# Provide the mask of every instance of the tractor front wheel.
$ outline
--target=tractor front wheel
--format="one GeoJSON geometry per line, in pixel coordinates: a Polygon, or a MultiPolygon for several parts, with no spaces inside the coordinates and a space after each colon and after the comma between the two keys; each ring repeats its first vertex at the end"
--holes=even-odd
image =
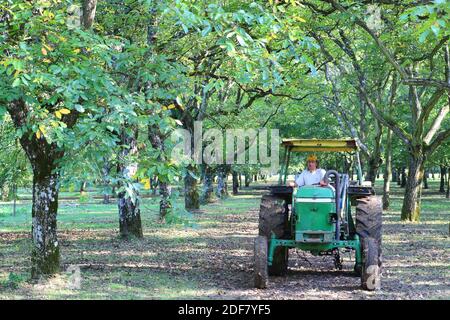
{"type": "Polygon", "coordinates": [[[268,281],[268,263],[267,265],[268,255],[267,238],[263,236],[259,236],[255,239],[254,248],[254,284],[256,288],[263,289],[267,287],[268,281]]]}

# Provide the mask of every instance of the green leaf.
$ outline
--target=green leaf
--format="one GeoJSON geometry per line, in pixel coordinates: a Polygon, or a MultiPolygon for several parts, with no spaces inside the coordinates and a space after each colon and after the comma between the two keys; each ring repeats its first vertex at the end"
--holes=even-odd
{"type": "Polygon", "coordinates": [[[12,84],[12,87],[16,87],[20,86],[21,82],[21,78],[16,78],[12,84]]]}
{"type": "Polygon", "coordinates": [[[240,45],[246,47],[247,45],[247,44],[243,38],[239,35],[236,35],[236,38],[240,45]]]}
{"type": "Polygon", "coordinates": [[[438,36],[440,31],[440,28],[438,26],[434,25],[433,26],[432,24],[431,29],[435,35],[436,36],[438,36]]]}
{"type": "Polygon", "coordinates": [[[236,51],[235,50],[234,44],[232,42],[228,41],[226,43],[226,48],[229,53],[232,52],[236,51]]]}
{"type": "Polygon", "coordinates": [[[181,24],[182,27],[184,32],[187,34],[189,31],[188,27],[184,24],[181,24]]]}
{"type": "Polygon", "coordinates": [[[177,96],[176,99],[177,104],[181,106],[183,105],[182,102],[181,97],[177,96]]]}
{"type": "Polygon", "coordinates": [[[202,33],[201,33],[203,37],[207,36],[211,31],[211,25],[207,25],[202,31],[202,33]]]}
{"type": "Polygon", "coordinates": [[[6,114],[6,109],[5,107],[0,105],[0,120],[2,120],[4,115],[6,114]]]}
{"type": "Polygon", "coordinates": [[[22,82],[25,86],[28,86],[29,84],[27,80],[24,76],[21,76],[20,78],[22,82]]]}
{"type": "Polygon", "coordinates": [[[429,33],[429,30],[428,30],[424,32],[419,36],[419,42],[421,43],[425,42],[426,39],[429,33]]]}
{"type": "Polygon", "coordinates": [[[85,109],[82,105],[76,104],[74,106],[77,111],[81,113],[84,113],[85,109]]]}

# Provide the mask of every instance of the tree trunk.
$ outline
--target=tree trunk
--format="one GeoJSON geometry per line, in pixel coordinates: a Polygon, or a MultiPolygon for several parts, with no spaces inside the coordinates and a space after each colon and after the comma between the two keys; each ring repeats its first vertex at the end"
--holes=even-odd
{"type": "Polygon", "coordinates": [[[422,183],[424,172],[424,160],[422,156],[417,156],[415,157],[411,156],[409,167],[408,177],[406,182],[404,199],[401,214],[401,219],[404,220],[415,221],[419,221],[420,217],[421,201],[421,193],[422,183]]]}
{"type": "Polygon", "coordinates": [[[429,188],[428,183],[428,175],[429,175],[428,171],[425,171],[424,174],[423,182],[424,186],[423,187],[424,189],[428,189],[429,188]]]}
{"type": "Polygon", "coordinates": [[[200,165],[200,178],[199,183],[202,184],[204,183],[205,174],[206,166],[208,165],[200,165]]]}
{"type": "Polygon", "coordinates": [[[240,188],[242,188],[242,176],[240,172],[238,173],[239,187],[240,188]]]}
{"type": "Polygon", "coordinates": [[[204,167],[204,175],[202,192],[201,199],[201,203],[203,204],[212,203],[214,200],[213,176],[213,171],[211,167],[205,164],[204,167]]]}
{"type": "Polygon", "coordinates": [[[12,197],[12,190],[7,182],[5,182],[2,186],[0,191],[1,193],[1,200],[4,201],[10,201],[12,197]]]}
{"type": "Polygon", "coordinates": [[[104,164],[102,169],[103,177],[103,204],[109,204],[110,202],[110,183],[109,176],[111,168],[107,158],[104,158],[104,164]]]}
{"type": "Polygon", "coordinates": [[[231,171],[231,166],[229,165],[224,165],[223,168],[223,175],[224,185],[224,189],[223,191],[225,196],[227,197],[230,195],[228,185],[228,177],[231,171]]]}
{"type": "Polygon", "coordinates": [[[402,168],[397,168],[397,179],[396,181],[398,186],[401,186],[402,182],[402,168]]]}
{"type": "Polygon", "coordinates": [[[32,278],[38,278],[42,275],[50,275],[58,272],[60,267],[60,259],[59,246],[57,238],[57,220],[58,198],[58,176],[52,173],[52,168],[48,168],[48,170],[35,172],[33,179],[33,195],[32,218],[32,237],[33,243],[31,261],[32,259],[32,268],[31,272],[32,278]]]}
{"type": "MultiPolygon", "coordinates": [[[[189,172],[185,175],[184,179],[185,201],[185,206],[186,210],[194,210],[199,209],[200,205],[199,200],[199,196],[197,188],[197,179],[195,179],[189,172]]],[[[194,170],[194,166],[189,166],[187,170],[192,171],[194,170]]]]}
{"type": "Polygon", "coordinates": [[[400,187],[403,188],[405,187],[407,182],[406,173],[406,168],[404,167],[402,167],[401,176],[401,182],[400,187]]]}
{"type": "MultiPolygon", "coordinates": [[[[397,179],[398,172],[397,174],[397,170],[396,168],[392,168],[392,177],[391,182],[396,182],[398,178],[397,179]]],[[[392,163],[392,158],[391,161],[392,163]]],[[[392,164],[391,165],[392,167],[392,164]]]]}
{"type": "MultiPolygon", "coordinates": [[[[31,250],[31,275],[34,280],[43,275],[50,275],[58,272],[60,268],[60,259],[59,244],[57,238],[57,229],[58,189],[58,170],[57,161],[63,157],[64,152],[57,147],[56,143],[49,144],[44,137],[38,137],[32,132],[26,132],[20,139],[20,143],[25,152],[31,164],[33,172],[33,192],[32,215],[32,240],[33,244],[31,250]]],[[[14,122],[16,128],[24,127],[26,116],[26,108],[24,100],[19,100],[12,103],[8,108],[9,113],[14,122]]],[[[69,127],[73,124],[69,121],[68,125],[69,127]]]]}
{"type": "MultiPolygon", "coordinates": [[[[149,176],[151,183],[151,188],[153,188],[153,193],[155,194],[157,185],[156,180],[157,180],[159,185],[160,203],[159,212],[161,221],[165,221],[165,217],[171,211],[172,207],[171,199],[170,199],[172,191],[169,184],[170,182],[168,177],[162,176],[158,176],[153,178],[149,176]]],[[[164,142],[165,136],[160,130],[159,126],[154,124],[148,125],[148,138],[153,148],[154,149],[160,151],[157,159],[160,163],[167,163],[166,152],[164,142]]]]}
{"type": "Polygon", "coordinates": [[[165,217],[171,212],[172,206],[170,199],[171,193],[171,188],[167,182],[160,182],[159,185],[159,191],[161,199],[160,200],[160,208],[159,212],[161,221],[164,221],[165,217]]]}
{"type": "Polygon", "coordinates": [[[121,151],[120,157],[119,170],[121,177],[125,180],[121,182],[121,186],[126,188],[128,191],[121,191],[118,195],[119,220],[120,234],[122,238],[128,238],[133,237],[142,238],[143,236],[140,212],[140,208],[139,191],[134,185],[132,178],[135,173],[137,166],[135,163],[131,163],[127,156],[137,153],[137,131],[134,131],[133,134],[127,134],[124,129],[121,134],[121,145],[124,146],[121,151]]]}
{"type": "Polygon", "coordinates": [[[26,151],[33,168],[33,193],[32,216],[32,239],[33,243],[31,255],[31,275],[34,280],[42,275],[50,275],[58,272],[60,268],[60,258],[59,245],[57,237],[57,221],[58,199],[58,180],[57,167],[54,160],[62,158],[62,153],[55,152],[56,146],[47,144],[41,138],[39,142],[34,141],[30,143],[26,138],[22,138],[21,142],[26,151]],[[43,148],[38,151],[37,148],[43,148]]]}
{"type": "Polygon", "coordinates": [[[392,131],[388,130],[386,138],[385,161],[385,168],[383,177],[384,181],[383,188],[383,209],[385,210],[389,208],[390,202],[390,183],[392,179],[392,166],[391,168],[392,160],[392,131]]]}
{"type": "Polygon", "coordinates": [[[131,182],[128,186],[132,191],[131,191],[135,195],[131,196],[124,191],[119,193],[118,197],[119,219],[120,233],[121,237],[127,239],[133,237],[142,238],[143,236],[140,213],[140,203],[138,190],[132,186],[131,182]]]}
{"type": "MultiPolygon", "coordinates": [[[[446,191],[445,196],[447,199],[450,198],[450,179],[447,178],[447,193],[446,191]]],[[[449,176],[450,174],[450,172],[449,172],[449,176]]]]}
{"type": "Polygon", "coordinates": [[[101,203],[106,204],[110,204],[110,196],[109,194],[105,192],[103,195],[103,202],[101,203]]]}
{"type": "Polygon", "coordinates": [[[344,157],[343,160],[343,172],[349,174],[350,176],[350,180],[352,180],[352,176],[350,174],[351,170],[353,166],[353,164],[352,160],[347,158],[348,157],[344,157]]]}
{"type": "Polygon", "coordinates": [[[232,191],[233,195],[237,195],[238,193],[239,183],[238,178],[238,174],[237,172],[233,170],[232,175],[232,191]]]}
{"type": "Polygon", "coordinates": [[[216,194],[217,197],[220,198],[224,198],[228,196],[227,179],[227,171],[225,167],[224,166],[220,166],[218,170],[218,176],[217,174],[218,180],[216,194]]]}
{"type": "Polygon", "coordinates": [[[151,191],[152,189],[151,194],[154,196],[156,196],[156,193],[158,185],[159,185],[157,177],[152,177],[154,178],[150,178],[151,191]]]}
{"type": "Polygon", "coordinates": [[[367,173],[366,172],[365,180],[371,182],[374,187],[375,183],[379,166],[378,162],[376,158],[372,158],[367,162],[368,166],[367,173]]]}
{"type": "Polygon", "coordinates": [[[439,192],[441,193],[445,193],[445,181],[446,167],[442,165],[440,165],[440,187],[439,192]]]}
{"type": "Polygon", "coordinates": [[[251,181],[250,174],[246,173],[245,172],[244,179],[244,183],[245,187],[249,187],[251,181]]]}
{"type": "Polygon", "coordinates": [[[90,29],[92,26],[96,12],[97,0],[83,0],[83,8],[82,12],[83,12],[82,18],[83,22],[83,27],[86,29],[90,29]]]}
{"type": "Polygon", "coordinates": [[[447,199],[450,198],[450,167],[448,167],[447,170],[448,174],[447,172],[447,182],[446,197],[447,199]]]}
{"type": "Polygon", "coordinates": [[[87,183],[84,181],[83,180],[80,186],[80,193],[82,196],[85,192],[87,187],[87,183]]]}
{"type": "Polygon", "coordinates": [[[376,133],[374,150],[367,162],[368,166],[367,174],[365,180],[367,181],[371,181],[372,185],[375,186],[375,182],[378,175],[379,168],[382,163],[381,154],[382,129],[381,125],[377,120],[375,124],[376,129],[376,133]]]}

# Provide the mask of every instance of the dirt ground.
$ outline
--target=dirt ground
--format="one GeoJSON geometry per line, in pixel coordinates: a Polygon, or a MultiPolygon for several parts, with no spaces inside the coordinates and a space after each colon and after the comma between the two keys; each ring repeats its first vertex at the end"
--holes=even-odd
{"type": "MultiPolygon", "coordinates": [[[[223,275],[214,279],[218,285],[224,288],[224,296],[232,298],[250,298],[259,297],[265,299],[450,299],[450,250],[448,235],[448,224],[443,225],[435,221],[431,221],[421,224],[398,223],[398,213],[394,216],[387,211],[384,216],[384,224],[383,247],[384,263],[382,283],[382,290],[378,292],[367,292],[360,289],[360,279],[352,274],[353,263],[348,256],[344,256],[344,271],[335,271],[332,257],[316,257],[300,251],[290,251],[289,272],[287,277],[273,277],[267,290],[256,290],[251,287],[252,281],[251,264],[252,242],[247,235],[257,228],[256,221],[257,211],[249,211],[240,221],[231,216],[225,216],[223,220],[224,226],[230,233],[239,234],[238,238],[228,242],[227,251],[231,253],[226,256],[222,255],[220,264],[228,265],[219,272],[223,275]],[[226,257],[232,255],[237,260],[231,261],[226,257]],[[242,249],[237,252],[241,254],[233,254],[242,244],[242,249]],[[233,281],[223,281],[223,278],[233,279],[233,281]],[[232,277],[232,274],[239,274],[239,277],[232,277]]],[[[213,237],[221,236],[212,230],[208,232],[213,237]]],[[[212,266],[213,270],[220,267],[212,266]]]]}
{"type": "MultiPolygon", "coordinates": [[[[348,255],[344,257],[344,271],[334,270],[332,257],[316,257],[300,252],[290,251],[289,272],[286,277],[271,277],[269,286],[266,290],[253,289],[253,240],[257,233],[259,194],[251,192],[209,205],[193,215],[197,225],[186,228],[168,228],[145,224],[145,239],[125,242],[117,238],[117,231],[113,229],[68,229],[60,231],[63,269],[78,265],[81,269],[81,288],[67,287],[69,272],[38,283],[23,281],[13,288],[6,285],[0,286],[0,299],[69,299],[175,299],[179,298],[200,299],[450,299],[450,251],[449,230],[450,202],[438,194],[428,194],[423,203],[423,217],[421,223],[404,223],[399,220],[400,196],[394,195],[392,210],[384,212],[383,256],[384,264],[381,291],[367,292],[360,289],[360,279],[352,274],[353,264],[348,255]]],[[[8,273],[26,274],[29,268],[28,253],[29,240],[27,232],[0,232],[0,257],[3,261],[0,267],[0,272],[5,278],[8,273]]],[[[107,216],[106,220],[116,218],[107,216]]]]}
{"type": "Polygon", "coordinates": [[[209,281],[220,289],[214,298],[249,299],[255,298],[270,299],[450,299],[450,249],[448,221],[450,216],[449,201],[445,204],[448,211],[428,216],[421,224],[400,223],[398,212],[386,211],[384,215],[383,256],[384,263],[382,283],[382,290],[377,292],[367,292],[360,289],[360,279],[353,275],[354,258],[344,254],[344,271],[335,270],[332,257],[316,257],[302,251],[290,250],[289,271],[287,277],[271,277],[268,289],[262,290],[252,288],[253,275],[252,270],[253,238],[256,234],[258,210],[251,210],[238,216],[231,214],[224,215],[218,219],[219,228],[204,229],[198,232],[199,238],[208,239],[209,249],[198,251],[197,264],[190,266],[193,273],[199,266],[203,271],[202,281],[209,281]]]}

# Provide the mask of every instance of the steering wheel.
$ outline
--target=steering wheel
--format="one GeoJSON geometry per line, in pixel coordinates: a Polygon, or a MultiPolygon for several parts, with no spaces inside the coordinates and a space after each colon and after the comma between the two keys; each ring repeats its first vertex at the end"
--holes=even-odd
{"type": "Polygon", "coordinates": [[[338,178],[339,180],[339,174],[337,171],[333,170],[328,170],[325,175],[324,180],[324,181],[328,183],[328,186],[335,188],[335,187],[337,183],[338,178]],[[331,174],[332,178],[330,176],[331,174]]]}

